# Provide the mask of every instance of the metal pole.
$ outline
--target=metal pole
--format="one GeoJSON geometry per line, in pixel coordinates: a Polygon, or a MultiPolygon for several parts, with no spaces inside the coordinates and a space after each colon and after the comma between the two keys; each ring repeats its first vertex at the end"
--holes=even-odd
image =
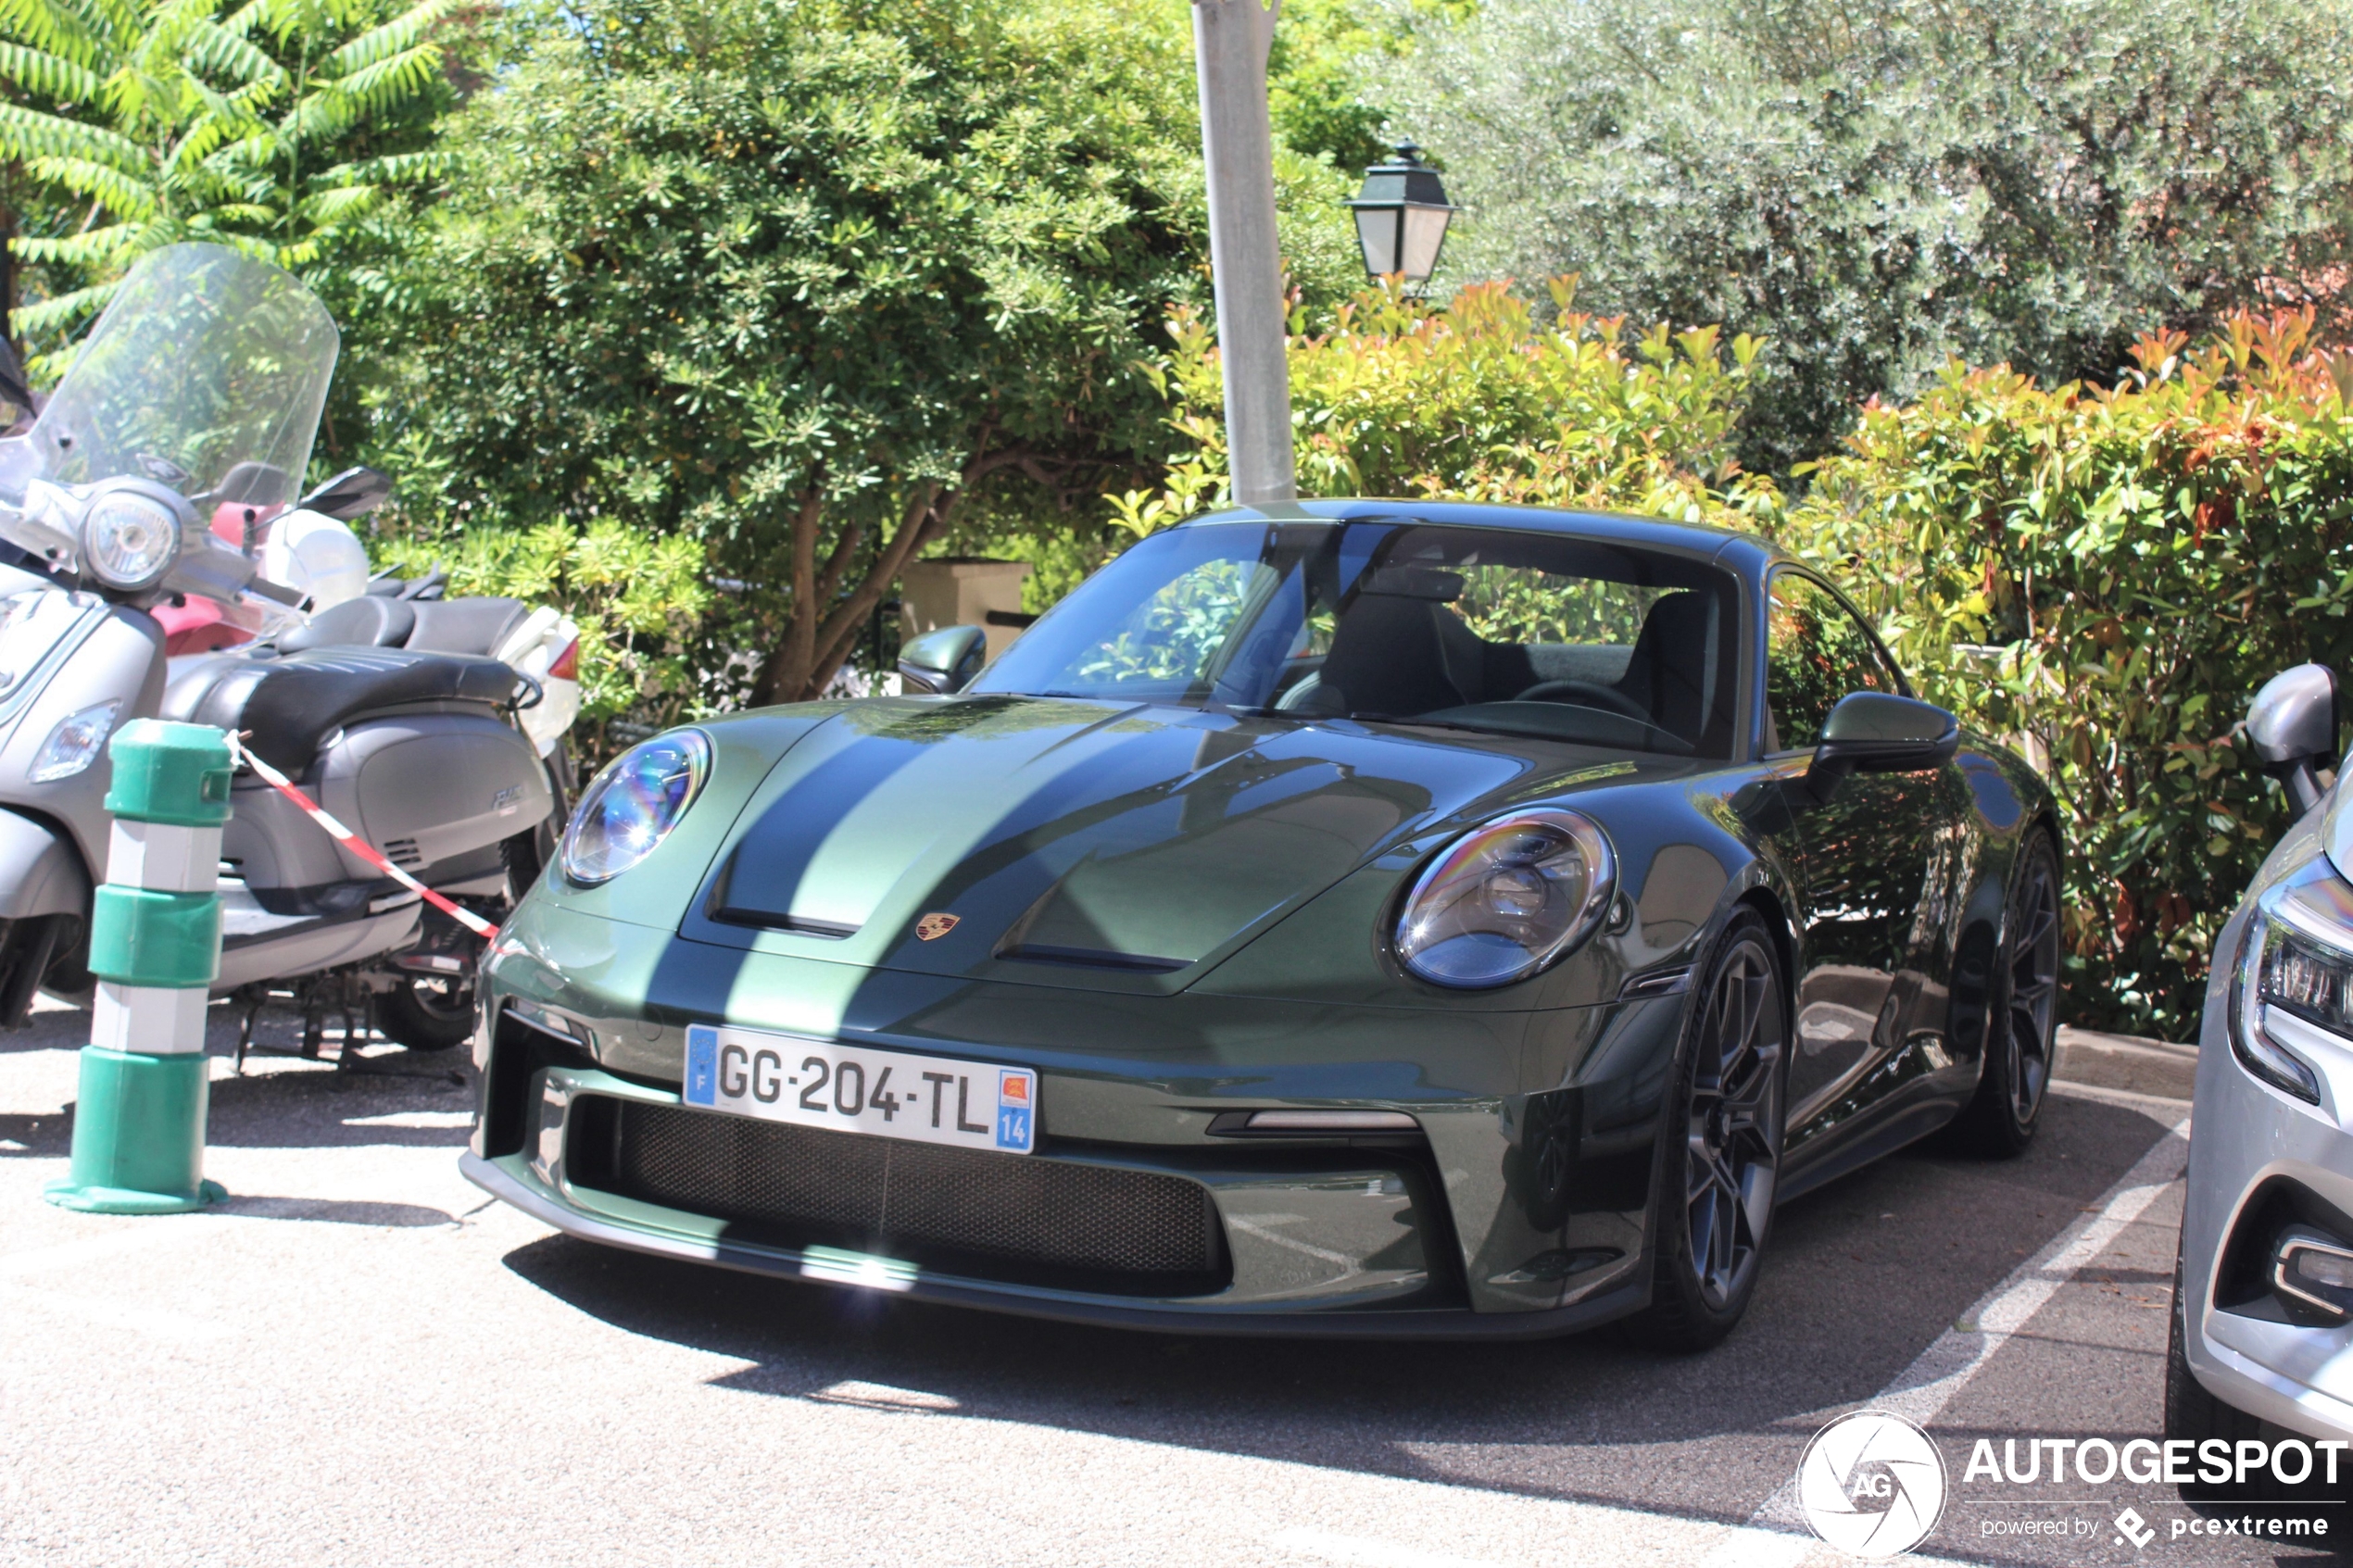
{"type": "Polygon", "coordinates": [[[1266,69],[1279,0],[1192,0],[1217,328],[1224,373],[1227,430],[1234,498],[1242,505],[1289,502],[1297,495],[1284,337],[1287,322],[1277,225],[1266,69]]]}

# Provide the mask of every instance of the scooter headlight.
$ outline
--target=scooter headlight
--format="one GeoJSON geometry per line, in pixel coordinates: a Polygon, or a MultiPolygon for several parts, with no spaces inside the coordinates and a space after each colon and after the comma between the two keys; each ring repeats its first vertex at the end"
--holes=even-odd
{"type": "Polygon", "coordinates": [[[1453,987],[1476,988],[1506,985],[1543,970],[1586,939],[1603,920],[1615,893],[1616,856],[1600,826],[1578,811],[1533,809],[1511,814],[1469,833],[1441,854],[1416,883],[1400,915],[1395,947],[1406,969],[1424,980],[1453,987]]]}
{"type": "Polygon", "coordinates": [[[136,591],[153,586],[169,571],[182,546],[182,520],[165,501],[137,490],[117,489],[101,492],[91,500],[82,524],[83,563],[85,570],[106,586],[121,591],[136,591]]]}
{"type": "Polygon", "coordinates": [[[565,874],[575,883],[591,886],[609,880],[647,859],[686,812],[708,775],[711,753],[710,741],[698,731],[686,730],[661,736],[632,748],[598,773],[578,801],[560,848],[559,860],[565,874]]]}

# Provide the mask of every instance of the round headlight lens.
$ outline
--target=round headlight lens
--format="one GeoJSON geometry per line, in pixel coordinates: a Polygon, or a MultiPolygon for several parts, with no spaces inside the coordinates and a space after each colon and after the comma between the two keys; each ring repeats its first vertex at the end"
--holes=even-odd
{"type": "Polygon", "coordinates": [[[1616,885],[1616,859],[1607,837],[1592,820],[1568,809],[1530,809],[1487,823],[1453,843],[1423,872],[1405,901],[1395,937],[1396,952],[1408,970],[1426,981],[1454,987],[1488,987],[1521,980],[1544,969],[1590,936],[1607,911],[1616,885]]]}
{"type": "Polygon", "coordinates": [[[86,570],[107,586],[120,590],[136,590],[151,586],[167,573],[181,547],[181,522],[171,508],[157,498],[132,491],[113,491],[101,494],[91,502],[83,525],[84,563],[86,570]]]}
{"type": "Polygon", "coordinates": [[[609,880],[647,859],[681,818],[701,787],[710,769],[711,744],[699,732],[688,730],[661,736],[633,747],[598,773],[581,797],[560,844],[559,858],[563,872],[575,883],[593,885],[609,880]]]}

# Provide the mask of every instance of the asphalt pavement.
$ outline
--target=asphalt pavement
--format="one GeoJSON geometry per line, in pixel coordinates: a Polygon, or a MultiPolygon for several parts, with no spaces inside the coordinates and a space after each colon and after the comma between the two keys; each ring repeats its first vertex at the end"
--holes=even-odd
{"type": "Polygon", "coordinates": [[[52,1010],[0,1041],[0,1561],[49,1563],[1136,1563],[1464,1568],[1464,1564],[1785,1565],[1845,1562],[1798,1524],[1790,1483],[1810,1436],[1845,1410],[1891,1408],[1925,1424],[1945,1457],[1950,1496],[1923,1555],[1985,1563],[2320,1562],[2316,1552],[2173,1534],[2190,1516],[2164,1486],[1964,1478],[1976,1441],[2158,1437],[2190,1052],[2084,1035],[2068,1039],[2042,1136],[2024,1160],[1990,1163],[1919,1148],[1785,1207],[1751,1316],[1723,1347],[1691,1359],[1635,1351],[1609,1332],[1518,1346],[1212,1340],[1071,1327],[729,1273],[580,1244],[485,1199],[456,1173],[472,1093],[462,1061],[372,1048],[363,1075],[305,1060],[215,1061],[209,1172],[233,1196],[212,1213],[152,1220],[76,1215],[40,1201],[41,1184],[64,1173],[83,1013],[52,1010]]]}

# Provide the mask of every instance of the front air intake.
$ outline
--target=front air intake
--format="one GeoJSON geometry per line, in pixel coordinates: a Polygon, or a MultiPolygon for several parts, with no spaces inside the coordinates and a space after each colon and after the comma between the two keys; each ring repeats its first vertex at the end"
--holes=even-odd
{"type": "Polygon", "coordinates": [[[1101,1293],[1161,1297],[1198,1296],[1223,1288],[1230,1276],[1215,1210],[1206,1187],[1184,1177],[1119,1166],[938,1146],[809,1128],[610,1097],[588,1096],[574,1105],[565,1166],[573,1184],[729,1222],[732,1235],[781,1246],[831,1245],[878,1252],[951,1274],[1101,1293]]]}

